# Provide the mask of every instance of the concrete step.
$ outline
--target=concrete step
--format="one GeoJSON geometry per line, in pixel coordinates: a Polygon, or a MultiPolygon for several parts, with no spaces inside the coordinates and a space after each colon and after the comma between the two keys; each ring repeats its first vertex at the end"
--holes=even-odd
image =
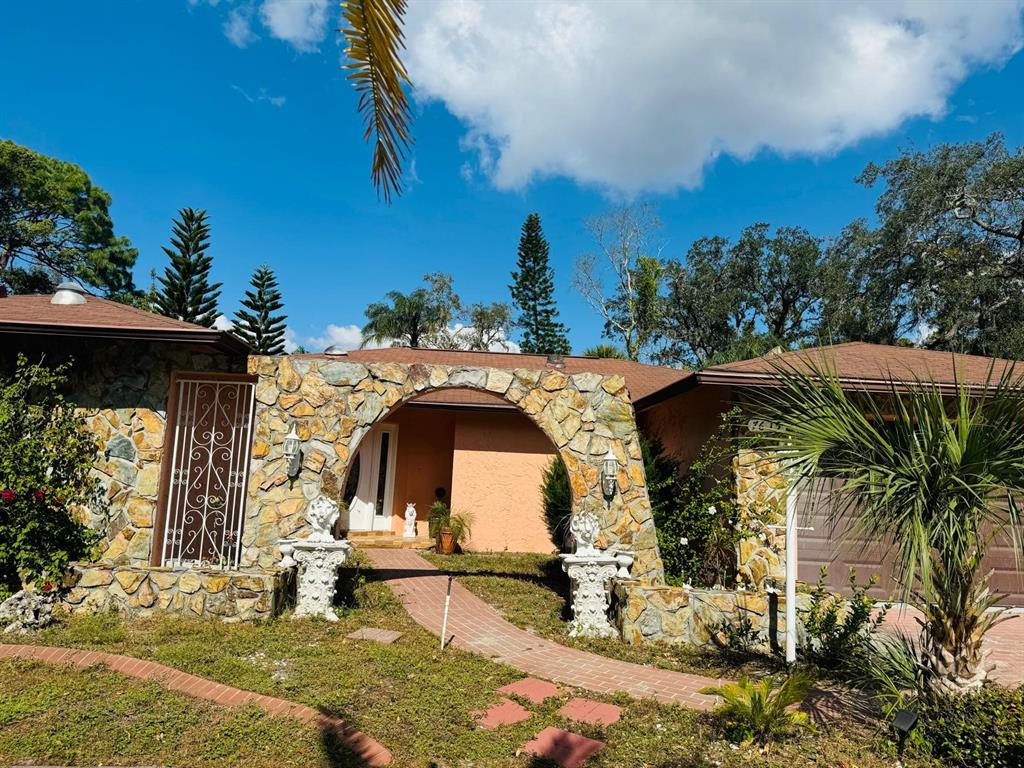
{"type": "Polygon", "coordinates": [[[424,550],[433,547],[435,543],[433,539],[426,537],[406,538],[385,532],[384,535],[361,535],[367,533],[382,533],[380,532],[351,532],[346,536],[356,548],[387,548],[424,550]]]}

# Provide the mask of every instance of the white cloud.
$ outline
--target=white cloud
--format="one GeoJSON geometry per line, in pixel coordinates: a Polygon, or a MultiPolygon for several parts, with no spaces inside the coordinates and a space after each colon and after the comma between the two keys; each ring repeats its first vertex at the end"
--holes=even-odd
{"type": "Polygon", "coordinates": [[[480,171],[502,189],[517,189],[539,176],[565,176],[621,195],[699,186],[705,166],[723,153],[747,160],[762,149],[811,155],[834,152],[865,137],[890,132],[912,116],[942,117],[953,89],[974,69],[999,64],[1021,47],[1021,0],[975,3],[866,2],[776,3],[750,2],[709,3],[632,0],[599,3],[445,0],[410,4],[407,20],[408,64],[418,98],[439,100],[468,126],[464,147],[476,155],[480,171]]]}
{"type": "Polygon", "coordinates": [[[238,85],[231,84],[231,88],[240,94],[250,103],[256,103],[265,102],[270,104],[275,107],[282,107],[286,102],[286,97],[282,96],[269,96],[265,88],[261,88],[257,95],[251,95],[238,85]]]}
{"type": "Polygon", "coordinates": [[[223,26],[225,36],[235,45],[240,48],[244,48],[259,39],[258,35],[252,29],[253,6],[247,5],[231,9],[223,26]]]}
{"type": "Polygon", "coordinates": [[[223,314],[219,314],[215,320],[213,326],[215,329],[223,331],[229,331],[234,328],[234,324],[228,317],[223,314]]]}
{"type": "Polygon", "coordinates": [[[260,17],[262,22],[272,36],[289,43],[302,52],[315,51],[326,36],[329,11],[334,5],[328,0],[265,0],[260,7],[260,17]]]}
{"type": "Polygon", "coordinates": [[[306,338],[303,344],[310,352],[321,352],[331,346],[336,345],[345,350],[355,349],[359,347],[362,340],[361,329],[355,325],[345,325],[329,324],[320,335],[306,338]]]}

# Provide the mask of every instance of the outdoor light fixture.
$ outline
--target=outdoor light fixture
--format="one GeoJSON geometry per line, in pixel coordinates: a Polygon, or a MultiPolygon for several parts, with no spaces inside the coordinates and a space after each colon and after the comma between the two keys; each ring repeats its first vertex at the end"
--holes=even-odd
{"type": "Polygon", "coordinates": [[[917,713],[911,710],[903,709],[899,709],[895,711],[892,726],[896,732],[898,741],[897,752],[897,766],[902,766],[902,758],[906,740],[908,736],[917,724],[919,717],[917,713]]]}
{"type": "Polygon", "coordinates": [[[609,499],[613,497],[616,491],[617,483],[618,461],[610,447],[603,460],[601,477],[603,494],[609,499]]]}
{"type": "Polygon", "coordinates": [[[294,421],[284,439],[284,457],[287,462],[287,473],[289,477],[293,478],[297,476],[300,470],[301,462],[300,438],[296,431],[294,421]]]}

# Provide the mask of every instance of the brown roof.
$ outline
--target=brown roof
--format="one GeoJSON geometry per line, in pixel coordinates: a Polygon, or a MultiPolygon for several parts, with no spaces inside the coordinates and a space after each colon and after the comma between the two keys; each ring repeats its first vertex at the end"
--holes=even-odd
{"type": "Polygon", "coordinates": [[[116,338],[210,344],[230,351],[243,353],[249,350],[247,345],[226,332],[178,320],[98,297],[86,295],[84,304],[51,304],[52,295],[14,295],[0,298],[0,333],[116,338]]]}
{"type": "MultiPolygon", "coordinates": [[[[455,351],[418,348],[393,347],[380,349],[361,349],[348,351],[344,359],[365,363],[393,362],[403,364],[417,363],[490,367],[509,369],[552,370],[545,355],[498,352],[455,351]]],[[[643,406],[643,400],[671,385],[693,376],[692,371],[644,364],[627,360],[564,356],[564,367],[557,369],[568,375],[587,372],[605,375],[621,375],[625,380],[632,399],[638,408],[643,406]]],[[[509,406],[505,400],[487,393],[462,389],[452,389],[433,392],[416,398],[415,402],[422,403],[488,407],[509,406]]],[[[320,358],[333,356],[316,354],[300,356],[320,358]]]]}
{"type": "MultiPolygon", "coordinates": [[[[1014,361],[916,348],[871,344],[863,341],[797,350],[709,367],[697,374],[699,383],[749,385],[754,386],[770,382],[775,377],[777,365],[798,370],[814,366],[829,369],[842,381],[867,388],[888,388],[890,382],[931,381],[945,387],[955,386],[958,382],[970,386],[983,386],[990,377],[996,381],[1007,369],[1017,365],[1014,361]]],[[[1024,376],[1024,364],[1019,364],[1019,374],[1024,376]]]]}

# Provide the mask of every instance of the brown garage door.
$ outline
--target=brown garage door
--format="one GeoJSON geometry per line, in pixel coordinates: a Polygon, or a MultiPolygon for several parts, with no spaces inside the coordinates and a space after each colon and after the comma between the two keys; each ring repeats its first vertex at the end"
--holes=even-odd
{"type": "MultiPolygon", "coordinates": [[[[887,598],[900,591],[894,581],[895,574],[894,549],[890,544],[869,541],[851,532],[848,519],[841,521],[834,526],[829,523],[830,500],[829,493],[836,481],[820,478],[813,484],[798,491],[797,502],[798,526],[812,529],[799,531],[798,580],[808,583],[816,583],[821,566],[828,566],[829,572],[827,580],[831,588],[841,592],[849,592],[849,568],[856,567],[858,583],[864,583],[872,576],[878,576],[878,582],[870,594],[879,599],[887,598]]],[[[1024,572],[1015,562],[1013,550],[1008,542],[996,541],[991,544],[984,566],[994,570],[991,584],[993,591],[1005,594],[1004,605],[1024,606],[1024,572]]]]}

